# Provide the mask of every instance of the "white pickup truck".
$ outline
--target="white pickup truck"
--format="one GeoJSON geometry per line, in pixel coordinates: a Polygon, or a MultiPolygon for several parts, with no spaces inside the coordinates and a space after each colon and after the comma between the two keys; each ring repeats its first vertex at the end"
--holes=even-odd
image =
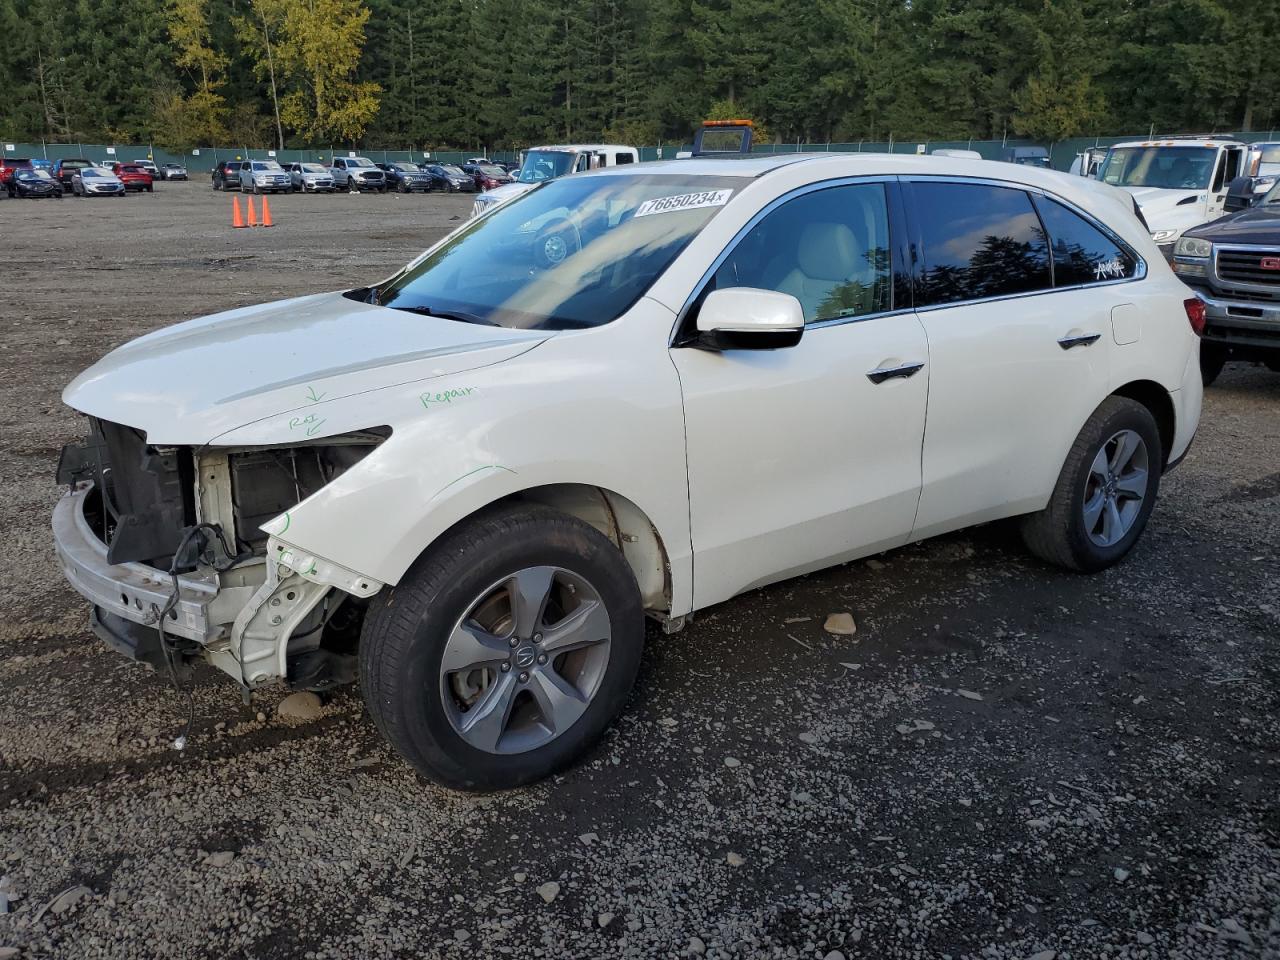
{"type": "Polygon", "coordinates": [[[1134,196],[1148,225],[1152,238],[1167,258],[1171,258],[1175,244],[1184,231],[1222,215],[1227,194],[1227,185],[1244,170],[1247,145],[1234,139],[1214,137],[1173,137],[1162,139],[1116,144],[1110,148],[1098,174],[1098,179],[1127,190],[1134,196]]]}
{"type": "Polygon", "coordinates": [[[639,151],[634,147],[612,144],[577,144],[534,147],[525,152],[523,164],[514,181],[479,195],[474,202],[472,216],[479,216],[501,203],[526,193],[539,184],[572,173],[639,162],[639,151]]]}

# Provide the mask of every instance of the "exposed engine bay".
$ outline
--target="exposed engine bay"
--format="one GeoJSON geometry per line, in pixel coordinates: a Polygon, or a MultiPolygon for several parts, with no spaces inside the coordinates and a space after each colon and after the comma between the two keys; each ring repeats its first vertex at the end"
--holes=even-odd
{"type": "Polygon", "coordinates": [[[72,492],[59,507],[62,523],[80,536],[60,540],[60,556],[71,582],[94,602],[91,620],[94,631],[114,648],[134,658],[169,668],[200,656],[236,677],[246,690],[281,679],[296,689],[318,690],[354,680],[354,652],[367,601],[382,585],[317,557],[303,556],[261,529],[359,462],[390,434],[382,428],[286,446],[241,448],[154,447],[134,428],[92,418],[85,442],[64,447],[57,476],[72,492]]]}

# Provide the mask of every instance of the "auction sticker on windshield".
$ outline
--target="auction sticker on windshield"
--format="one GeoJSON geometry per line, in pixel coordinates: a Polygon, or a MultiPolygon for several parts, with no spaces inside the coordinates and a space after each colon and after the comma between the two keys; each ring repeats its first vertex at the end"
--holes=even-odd
{"type": "Polygon", "coordinates": [[[639,206],[634,216],[638,218],[653,214],[708,207],[722,206],[727,203],[733,192],[731,188],[658,198],[646,201],[639,206]]]}

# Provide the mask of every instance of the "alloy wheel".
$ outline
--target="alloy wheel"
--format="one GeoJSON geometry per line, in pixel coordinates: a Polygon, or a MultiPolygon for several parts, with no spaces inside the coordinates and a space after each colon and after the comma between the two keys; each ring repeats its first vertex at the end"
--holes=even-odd
{"type": "Polygon", "coordinates": [[[492,754],[516,754],[540,748],[566,732],[588,709],[604,678],[610,657],[611,627],[609,614],[598,591],[582,576],[557,566],[526,567],[487,588],[473,600],[446,640],[438,679],[445,712],[455,731],[471,746],[492,754]]]}
{"type": "Polygon", "coordinates": [[[1126,429],[1116,433],[1102,445],[1091,464],[1082,502],[1084,526],[1091,541],[1098,546],[1112,547],[1129,533],[1141,512],[1149,484],[1149,458],[1146,443],[1136,431],[1126,429]]]}

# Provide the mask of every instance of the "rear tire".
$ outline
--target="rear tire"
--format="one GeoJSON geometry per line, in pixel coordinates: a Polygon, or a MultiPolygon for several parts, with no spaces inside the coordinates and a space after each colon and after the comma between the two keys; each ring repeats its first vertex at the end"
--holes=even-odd
{"type": "Polygon", "coordinates": [[[1221,373],[1227,360],[1227,349],[1219,345],[1202,341],[1200,345],[1200,368],[1202,376],[1203,385],[1207,387],[1213,383],[1221,373]]]}
{"type": "Polygon", "coordinates": [[[485,513],[450,532],[419,559],[396,587],[386,589],[372,601],[363,625],[359,652],[361,685],[367,707],[383,737],[423,776],[448,787],[469,790],[508,789],[546,777],[570,764],[598,739],[624,704],[638,671],[644,634],[642,601],[632,572],[617,548],[595,529],[577,518],[538,506],[514,505],[485,513]],[[517,617],[510,590],[514,583],[541,585],[525,589],[527,616],[517,617]],[[465,643],[476,635],[486,642],[465,643]]]}
{"type": "Polygon", "coordinates": [[[1082,428],[1068,454],[1048,505],[1042,511],[1022,517],[1021,532],[1029,551],[1046,561],[1079,572],[1097,572],[1123,559],[1140,537],[1158,496],[1164,453],[1155,419],[1146,407],[1126,397],[1110,396],[1100,404],[1082,428]],[[1134,451],[1125,457],[1126,444],[1134,451]]]}

